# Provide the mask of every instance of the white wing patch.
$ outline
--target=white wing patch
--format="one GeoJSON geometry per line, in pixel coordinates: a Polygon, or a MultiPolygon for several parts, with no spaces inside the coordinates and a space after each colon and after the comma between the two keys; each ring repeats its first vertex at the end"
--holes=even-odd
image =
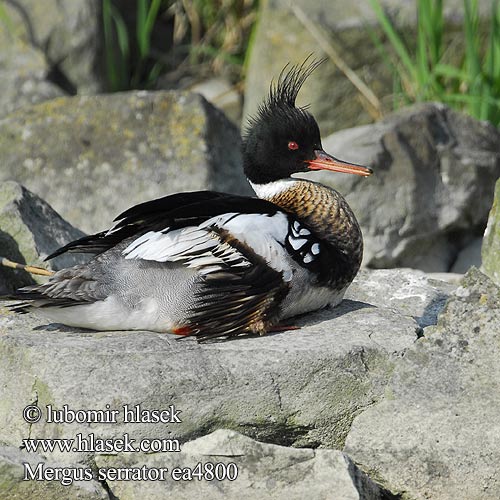
{"type": "Polygon", "coordinates": [[[255,253],[264,258],[270,267],[283,273],[283,280],[290,281],[292,277],[290,263],[283,246],[288,229],[288,217],[283,213],[279,212],[272,216],[257,214],[247,214],[229,213],[214,217],[197,226],[191,226],[180,229],[156,231],[150,231],[135,240],[122,251],[125,259],[136,259],[153,260],[159,262],[178,262],[188,267],[197,269],[200,273],[204,274],[235,266],[249,267],[253,264],[236,248],[221,240],[215,228],[222,229],[236,239],[250,247],[255,253]]]}

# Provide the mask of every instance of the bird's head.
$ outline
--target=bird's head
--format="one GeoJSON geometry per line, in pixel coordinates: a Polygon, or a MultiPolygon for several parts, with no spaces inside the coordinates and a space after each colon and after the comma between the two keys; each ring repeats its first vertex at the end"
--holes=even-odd
{"type": "Polygon", "coordinates": [[[368,168],[339,160],[323,151],[318,124],[312,115],[304,108],[296,107],[295,102],[298,93],[304,82],[322,61],[316,61],[309,64],[307,59],[301,65],[284,68],[275,84],[272,84],[268,97],[259,108],[256,116],[250,120],[243,139],[243,158],[245,174],[253,184],[265,184],[290,177],[293,173],[306,172],[312,170],[329,170],[367,176],[373,172],[368,168]]]}

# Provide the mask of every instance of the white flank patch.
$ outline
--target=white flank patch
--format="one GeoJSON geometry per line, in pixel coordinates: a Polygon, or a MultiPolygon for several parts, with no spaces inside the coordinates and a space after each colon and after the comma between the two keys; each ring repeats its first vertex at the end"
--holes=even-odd
{"type": "MultiPolygon", "coordinates": [[[[264,258],[272,268],[283,273],[285,281],[291,280],[292,274],[286,252],[283,246],[288,230],[288,217],[281,211],[272,216],[261,214],[247,214],[229,213],[214,217],[199,225],[170,231],[151,231],[136,239],[123,250],[123,254],[126,259],[140,259],[161,262],[179,262],[187,267],[197,269],[203,274],[216,271],[227,266],[250,266],[251,264],[239,251],[230,245],[221,241],[217,234],[210,228],[215,227],[223,229],[231,234],[236,239],[246,244],[257,254],[264,258]]],[[[305,240],[300,240],[302,245],[305,240]]]]}
{"type": "Polygon", "coordinates": [[[202,225],[215,225],[228,231],[236,238],[250,247],[257,254],[265,259],[269,266],[278,271],[283,272],[283,277],[285,281],[290,281],[292,277],[292,271],[288,263],[288,255],[282,244],[284,243],[287,234],[288,226],[288,216],[282,212],[278,212],[272,216],[257,214],[241,214],[229,213],[211,219],[202,225]]]}
{"type": "Polygon", "coordinates": [[[124,305],[117,297],[111,295],[104,300],[70,307],[56,307],[34,308],[34,312],[46,317],[52,321],[70,326],[87,328],[97,330],[139,330],[148,329],[154,331],[169,331],[173,325],[161,317],[159,304],[153,297],[145,298],[132,310],[124,305]]]}

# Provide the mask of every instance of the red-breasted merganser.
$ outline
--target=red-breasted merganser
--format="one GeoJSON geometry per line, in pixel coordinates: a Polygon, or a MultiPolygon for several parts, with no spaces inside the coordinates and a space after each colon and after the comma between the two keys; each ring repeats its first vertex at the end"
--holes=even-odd
{"type": "Polygon", "coordinates": [[[255,117],[251,120],[243,140],[243,170],[259,198],[254,198],[207,191],[179,193],[134,206],[117,217],[117,223],[109,230],[77,240],[56,251],[50,258],[65,252],[87,252],[94,255],[88,263],[59,271],[45,284],[22,288],[16,297],[28,300],[21,309],[37,310],[53,321],[71,326],[102,330],[147,330],[195,336],[200,341],[218,337],[254,333],[264,334],[284,319],[339,303],[359,269],[362,258],[362,235],[354,215],[344,198],[336,191],[313,181],[290,178],[294,173],[323,169],[367,176],[372,173],[370,169],[338,160],[323,151],[318,124],[309,112],[295,105],[296,96],[304,82],[319,63],[284,68],[255,117]]]}

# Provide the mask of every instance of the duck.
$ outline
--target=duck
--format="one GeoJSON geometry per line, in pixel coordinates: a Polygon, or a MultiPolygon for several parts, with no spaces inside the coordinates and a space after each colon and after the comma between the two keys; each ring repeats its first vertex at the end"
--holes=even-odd
{"type": "Polygon", "coordinates": [[[367,177],[372,174],[371,168],[337,159],[323,150],[318,124],[307,108],[296,106],[297,94],[321,61],[306,62],[285,66],[256,113],[249,121],[242,138],[243,170],[256,195],[252,197],[212,191],[181,192],[139,204],[120,214],[110,229],[78,239],[55,251],[47,260],[69,251],[90,254],[89,262],[57,271],[46,283],[20,288],[16,294],[18,312],[36,312],[54,323],[94,330],[144,330],[196,338],[200,342],[221,337],[233,337],[284,330],[283,321],[313,311],[338,305],[360,268],[363,252],[362,232],[353,212],[342,195],[334,189],[311,180],[291,176],[310,171],[325,170],[367,177]]]}

